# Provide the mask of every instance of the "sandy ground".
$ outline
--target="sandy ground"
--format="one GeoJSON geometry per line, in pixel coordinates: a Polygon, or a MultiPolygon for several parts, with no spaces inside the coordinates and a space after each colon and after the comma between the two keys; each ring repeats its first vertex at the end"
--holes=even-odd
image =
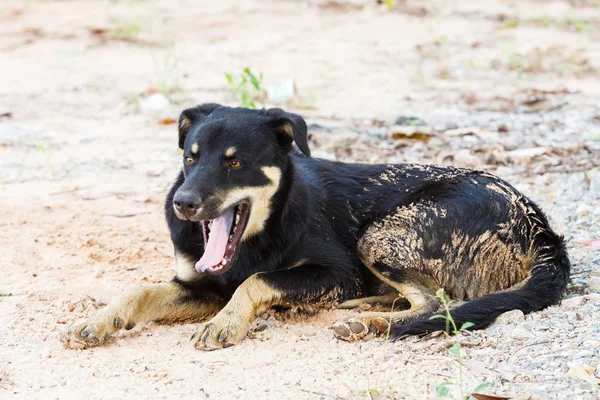
{"type": "Polygon", "coordinates": [[[227,398],[304,399],[435,398],[438,384],[458,381],[457,358],[448,352],[453,340],[440,336],[391,344],[381,339],[351,344],[335,341],[329,328],[333,321],[353,311],[329,310],[316,315],[273,315],[257,322],[268,327],[235,347],[212,353],[197,352],[188,343],[194,324],[138,327],[95,349],[66,350],[57,337],[72,321],[89,315],[130,287],[171,279],[175,265],[162,210],[162,200],[181,163],[173,124],[160,124],[166,118],[176,118],[183,108],[203,102],[239,103],[227,90],[224,72],[237,72],[246,66],[264,73],[266,86],[293,78],[299,93],[285,106],[305,115],[312,133],[311,146],[317,156],[347,161],[444,163],[485,169],[505,177],[543,206],[556,229],[567,237],[574,266],[569,302],[463,337],[465,391],[485,381],[495,383],[488,393],[538,398],[598,399],[600,332],[600,253],[600,174],[597,169],[600,159],[600,80],[600,12],[595,2],[507,1],[402,1],[393,12],[372,2],[294,1],[89,1],[29,1],[0,2],[0,272],[0,398],[227,398]],[[428,125],[425,137],[406,137],[410,128],[392,126],[397,116],[419,116],[428,125]],[[150,111],[147,101],[155,90],[162,90],[171,103],[150,111]]]}

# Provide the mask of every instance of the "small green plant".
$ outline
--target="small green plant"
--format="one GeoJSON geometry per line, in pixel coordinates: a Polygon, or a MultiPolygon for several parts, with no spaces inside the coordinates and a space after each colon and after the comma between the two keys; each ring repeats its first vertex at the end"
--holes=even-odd
{"type": "Polygon", "coordinates": [[[518,27],[519,23],[519,21],[515,19],[508,19],[501,24],[500,29],[512,29],[518,27]]]}
{"type": "Polygon", "coordinates": [[[56,174],[52,164],[52,155],[51,151],[52,147],[51,144],[42,141],[40,137],[36,133],[35,138],[35,143],[36,149],[45,155],[46,159],[47,166],[52,180],[56,179],[56,174]]]}
{"type": "Polygon", "coordinates": [[[256,74],[251,71],[250,67],[246,67],[239,75],[234,75],[231,73],[224,73],[228,83],[230,92],[235,96],[240,98],[240,101],[243,107],[252,108],[257,108],[256,104],[264,105],[264,101],[266,97],[267,92],[262,86],[263,76],[262,72],[256,74]]]}
{"type": "Polygon", "coordinates": [[[393,10],[395,7],[394,0],[384,0],[384,2],[386,5],[389,11],[393,10]]]}
{"type": "Polygon", "coordinates": [[[126,41],[130,42],[134,42],[138,41],[140,30],[141,32],[140,20],[142,19],[138,16],[126,19],[114,19],[116,26],[109,31],[109,35],[114,39],[126,41]]]}
{"type": "MultiPolygon", "coordinates": [[[[464,322],[459,329],[450,312],[450,306],[453,302],[453,300],[448,300],[445,295],[443,287],[436,292],[436,295],[440,300],[444,308],[445,314],[437,314],[430,317],[432,319],[443,318],[446,322],[446,332],[453,334],[457,336],[457,341],[449,350],[450,353],[456,356],[459,366],[459,380],[458,384],[460,393],[460,400],[471,399],[470,395],[465,395],[463,389],[463,370],[462,372],[463,362],[461,352],[461,347],[460,336],[458,336],[461,332],[475,325],[473,322],[464,322]]],[[[452,382],[444,382],[436,386],[436,398],[454,398],[451,392],[451,385],[455,384],[452,382]]],[[[493,385],[493,382],[484,382],[476,387],[471,393],[475,393],[493,385]]]]}
{"type": "Polygon", "coordinates": [[[174,54],[172,47],[165,54],[162,58],[153,56],[153,60],[155,68],[157,89],[165,96],[177,92],[181,92],[182,90],[177,77],[178,67],[178,59],[174,54]]]}
{"type": "Polygon", "coordinates": [[[591,30],[595,27],[592,24],[584,20],[579,19],[575,18],[568,18],[565,20],[565,24],[569,29],[573,29],[577,32],[582,32],[591,30]]]}

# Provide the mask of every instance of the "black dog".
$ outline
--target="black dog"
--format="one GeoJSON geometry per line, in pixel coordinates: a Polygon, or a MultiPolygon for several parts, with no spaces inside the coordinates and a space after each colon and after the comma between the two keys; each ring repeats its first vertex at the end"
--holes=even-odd
{"type": "Polygon", "coordinates": [[[168,321],[213,318],[202,324],[193,338],[196,347],[210,351],[241,342],[254,316],[273,305],[340,304],[348,308],[364,302],[389,302],[401,295],[410,307],[402,311],[359,314],[334,326],[335,335],[348,341],[360,338],[374,328],[391,332],[392,338],[444,329],[444,320],[426,318],[440,307],[435,292],[441,287],[453,299],[471,300],[451,312],[456,323],[473,322],[475,330],[489,325],[499,314],[517,308],[526,313],[558,303],[569,279],[570,265],[563,240],[551,230],[541,209],[501,179],[483,172],[440,166],[347,164],[310,158],[305,120],[281,109],[255,110],[206,104],[183,111],[179,121],[179,146],[183,151],[183,168],[166,199],[166,213],[177,260],[177,276],[170,282],[141,288],[123,296],[86,321],[71,326],[64,339],[72,347],[99,343],[108,335],[146,321],[168,321]]]}

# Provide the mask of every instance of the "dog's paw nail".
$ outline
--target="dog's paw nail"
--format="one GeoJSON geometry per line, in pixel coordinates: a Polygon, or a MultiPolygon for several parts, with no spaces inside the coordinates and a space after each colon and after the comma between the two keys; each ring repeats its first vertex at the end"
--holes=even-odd
{"type": "Polygon", "coordinates": [[[81,332],[81,336],[86,337],[89,335],[89,331],[86,329],[81,332]]]}
{"type": "Polygon", "coordinates": [[[130,330],[134,328],[136,326],[135,323],[134,323],[131,322],[126,325],[125,325],[124,329],[126,330],[130,330]]]}
{"type": "Polygon", "coordinates": [[[114,325],[115,327],[120,329],[121,328],[121,324],[122,322],[120,318],[118,317],[117,316],[114,320],[114,325]]]}

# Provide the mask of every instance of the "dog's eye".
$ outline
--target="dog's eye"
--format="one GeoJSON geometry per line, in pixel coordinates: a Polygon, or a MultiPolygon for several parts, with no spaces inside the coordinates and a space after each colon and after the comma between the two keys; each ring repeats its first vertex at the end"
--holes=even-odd
{"type": "Polygon", "coordinates": [[[229,163],[229,167],[235,169],[240,168],[241,166],[241,162],[237,160],[233,160],[229,163]]]}
{"type": "Polygon", "coordinates": [[[188,157],[185,158],[185,163],[189,165],[191,165],[195,163],[195,162],[194,158],[188,156],[188,157]]]}

